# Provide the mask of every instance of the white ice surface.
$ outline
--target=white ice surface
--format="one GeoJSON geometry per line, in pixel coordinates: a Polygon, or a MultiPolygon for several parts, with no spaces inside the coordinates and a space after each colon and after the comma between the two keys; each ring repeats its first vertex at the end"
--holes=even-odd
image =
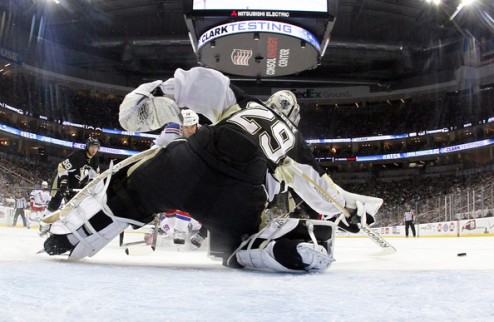
{"type": "Polygon", "coordinates": [[[158,248],[156,252],[143,256],[127,256],[115,240],[94,257],[71,263],[61,256],[51,257],[45,254],[36,255],[44,240],[37,235],[37,231],[18,228],[0,228],[0,321],[257,321],[494,321],[494,237],[397,239],[388,239],[399,251],[389,256],[373,256],[380,249],[366,238],[338,238],[335,245],[336,261],[326,273],[306,274],[282,274],[229,269],[221,266],[220,262],[209,259],[204,251],[176,251],[168,247],[158,248]],[[458,257],[457,253],[468,253],[463,257],[458,257]]]}

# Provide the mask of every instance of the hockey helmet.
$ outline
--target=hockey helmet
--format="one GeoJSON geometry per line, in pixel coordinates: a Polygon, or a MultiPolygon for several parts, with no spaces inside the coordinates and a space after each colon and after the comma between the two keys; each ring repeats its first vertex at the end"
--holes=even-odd
{"type": "Polygon", "coordinates": [[[300,107],[297,102],[296,96],[293,92],[286,90],[282,90],[273,94],[266,102],[267,106],[277,110],[283,114],[292,122],[296,125],[298,125],[300,118],[300,107]]]}
{"type": "Polygon", "coordinates": [[[99,147],[100,147],[100,143],[98,139],[97,138],[89,137],[86,142],[86,150],[88,150],[90,146],[95,145],[99,147]]]}
{"type": "Polygon", "coordinates": [[[41,187],[44,188],[48,188],[48,182],[47,181],[43,181],[41,184],[41,187]]]}
{"type": "Polygon", "coordinates": [[[199,118],[198,114],[193,111],[189,109],[186,109],[181,111],[182,117],[183,117],[183,121],[182,125],[185,126],[190,126],[198,124],[199,120],[199,118]]]}

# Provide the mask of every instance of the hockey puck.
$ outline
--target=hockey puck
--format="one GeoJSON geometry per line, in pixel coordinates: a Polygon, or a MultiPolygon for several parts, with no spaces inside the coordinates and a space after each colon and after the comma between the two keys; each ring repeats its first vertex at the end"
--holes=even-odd
{"type": "Polygon", "coordinates": [[[460,257],[468,255],[465,253],[458,253],[457,256],[460,257]]]}

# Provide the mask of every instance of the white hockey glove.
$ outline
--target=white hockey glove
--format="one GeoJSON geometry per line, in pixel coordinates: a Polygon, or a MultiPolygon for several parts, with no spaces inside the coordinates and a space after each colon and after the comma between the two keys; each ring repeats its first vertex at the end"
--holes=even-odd
{"type": "Polygon", "coordinates": [[[345,200],[345,207],[351,211],[354,210],[352,214],[354,218],[350,217],[350,222],[356,224],[358,223],[371,225],[375,223],[375,216],[383,203],[383,199],[375,197],[368,196],[351,193],[346,191],[342,189],[342,193],[345,200]]]}
{"type": "Polygon", "coordinates": [[[162,81],[154,81],[156,82],[146,83],[141,85],[126,96],[120,106],[119,121],[122,127],[128,131],[141,131],[143,132],[155,130],[170,122],[180,123],[180,110],[174,100],[166,96],[154,96],[163,92],[160,86],[164,84],[162,81]]]}
{"type": "Polygon", "coordinates": [[[171,78],[161,83],[159,86],[161,90],[165,96],[175,100],[175,82],[174,78],[171,78]]]}
{"type": "Polygon", "coordinates": [[[182,132],[180,124],[172,122],[172,123],[168,124],[165,128],[161,133],[153,142],[155,145],[155,147],[165,147],[173,141],[181,137],[182,136],[182,132]]]}

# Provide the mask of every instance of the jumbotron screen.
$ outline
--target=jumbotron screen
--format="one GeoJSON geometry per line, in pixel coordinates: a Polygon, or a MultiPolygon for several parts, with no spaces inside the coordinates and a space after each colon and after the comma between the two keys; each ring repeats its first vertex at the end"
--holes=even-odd
{"type": "Polygon", "coordinates": [[[295,0],[279,0],[277,1],[255,0],[193,0],[193,10],[265,10],[296,11],[321,12],[328,12],[328,0],[307,0],[303,1],[295,0]]]}
{"type": "Polygon", "coordinates": [[[201,64],[229,74],[253,77],[257,79],[295,74],[305,70],[316,68],[324,54],[334,22],[337,4],[336,0],[279,1],[253,0],[231,1],[221,0],[184,1],[185,18],[193,48],[201,64]]]}

